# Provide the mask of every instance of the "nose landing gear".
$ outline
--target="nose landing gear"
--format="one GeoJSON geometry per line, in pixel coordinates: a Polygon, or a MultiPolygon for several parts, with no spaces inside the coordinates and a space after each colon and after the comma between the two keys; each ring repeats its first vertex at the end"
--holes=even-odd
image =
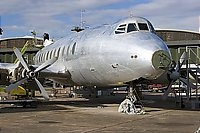
{"type": "Polygon", "coordinates": [[[137,92],[135,89],[136,86],[133,86],[135,85],[131,82],[129,86],[128,94],[126,98],[120,105],[118,109],[118,112],[122,113],[131,114],[129,115],[136,114],[138,115],[145,114],[145,111],[143,106],[141,105],[143,104],[139,104],[139,96],[138,99],[136,98],[137,94],[137,92]]]}

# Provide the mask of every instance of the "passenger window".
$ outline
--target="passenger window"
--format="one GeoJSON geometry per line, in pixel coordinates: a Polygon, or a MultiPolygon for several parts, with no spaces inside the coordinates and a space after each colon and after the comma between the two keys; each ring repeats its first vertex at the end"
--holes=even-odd
{"type": "Polygon", "coordinates": [[[42,62],[43,58],[43,53],[41,53],[40,62],[42,62]]]}
{"type": "Polygon", "coordinates": [[[44,56],[44,61],[45,61],[47,57],[47,53],[45,51],[44,56]]]}
{"type": "Polygon", "coordinates": [[[38,54],[38,56],[34,57],[33,56],[33,60],[36,60],[34,61],[38,63],[40,59],[40,55],[42,54],[38,54]],[[37,57],[37,58],[36,59],[36,57],[37,57]]]}
{"type": "Polygon", "coordinates": [[[41,57],[40,62],[42,62],[43,58],[43,53],[41,53],[41,57]]]}
{"type": "Polygon", "coordinates": [[[42,59],[44,62],[45,58],[45,53],[43,53],[43,59],[42,59]]]}
{"type": "Polygon", "coordinates": [[[65,46],[64,46],[62,50],[62,56],[64,56],[65,46]]]}
{"type": "Polygon", "coordinates": [[[42,54],[40,52],[39,61],[40,63],[42,60],[42,54]]]}
{"type": "Polygon", "coordinates": [[[41,62],[41,53],[37,61],[37,63],[41,62]]]}
{"type": "Polygon", "coordinates": [[[49,56],[49,51],[48,51],[46,56],[46,60],[48,60],[49,56]]]}
{"type": "Polygon", "coordinates": [[[67,51],[67,55],[69,55],[69,51],[70,45],[68,45],[67,51]]]}
{"type": "Polygon", "coordinates": [[[33,58],[37,60],[36,61],[37,63],[41,61],[40,60],[41,54],[39,54],[37,58],[33,58]]]}
{"type": "Polygon", "coordinates": [[[72,48],[72,54],[76,53],[75,52],[76,42],[75,42],[72,48]]]}
{"type": "Polygon", "coordinates": [[[54,55],[53,53],[54,57],[56,57],[56,48],[54,51],[54,55]]]}
{"type": "Polygon", "coordinates": [[[135,23],[130,23],[128,24],[127,33],[134,31],[137,31],[137,28],[135,23]]]}
{"type": "Polygon", "coordinates": [[[52,56],[53,51],[50,51],[50,58],[51,60],[52,56]]]}
{"type": "Polygon", "coordinates": [[[142,30],[149,30],[147,24],[145,23],[138,23],[139,29],[142,30]]]}
{"type": "Polygon", "coordinates": [[[60,49],[59,47],[57,54],[57,57],[59,57],[60,49]]]}

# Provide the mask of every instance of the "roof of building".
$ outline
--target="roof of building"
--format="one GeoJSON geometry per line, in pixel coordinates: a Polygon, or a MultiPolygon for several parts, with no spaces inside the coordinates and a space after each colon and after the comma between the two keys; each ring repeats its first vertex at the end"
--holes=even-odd
{"type": "Polygon", "coordinates": [[[200,33],[196,31],[187,30],[177,29],[165,29],[159,28],[155,28],[155,30],[159,32],[160,31],[165,31],[178,32],[186,32],[190,33],[199,34],[200,36],[200,33]]]}
{"type": "MultiPolygon", "coordinates": [[[[34,37],[32,36],[24,36],[20,37],[13,37],[5,38],[1,38],[0,41],[9,40],[22,39],[34,39],[34,37]]],[[[35,37],[35,38],[39,40],[43,40],[43,38],[35,37]]]]}

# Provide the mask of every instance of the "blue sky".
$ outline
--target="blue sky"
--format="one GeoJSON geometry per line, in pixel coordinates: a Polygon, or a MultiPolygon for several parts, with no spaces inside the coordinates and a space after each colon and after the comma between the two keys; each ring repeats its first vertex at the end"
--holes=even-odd
{"type": "Polygon", "coordinates": [[[48,32],[52,38],[57,39],[67,35],[74,26],[80,25],[80,13],[81,9],[84,9],[83,18],[86,26],[93,27],[104,24],[111,24],[116,21],[123,18],[127,17],[131,14],[135,16],[141,16],[146,18],[150,20],[156,28],[173,29],[178,29],[195,31],[199,31],[199,25],[200,7],[199,0],[188,0],[190,1],[182,0],[119,0],[54,0],[1,0],[0,5],[1,26],[4,31],[2,38],[6,37],[10,37],[30,35],[32,30],[36,31],[38,37],[42,37],[44,32],[48,32]]]}

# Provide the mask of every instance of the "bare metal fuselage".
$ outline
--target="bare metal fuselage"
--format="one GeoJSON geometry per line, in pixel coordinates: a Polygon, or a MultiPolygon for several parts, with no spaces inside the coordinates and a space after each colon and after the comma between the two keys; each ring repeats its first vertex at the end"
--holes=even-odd
{"type": "Polygon", "coordinates": [[[79,33],[73,33],[67,37],[60,40],[50,45],[45,47],[40,51],[36,55],[35,60],[35,64],[39,65],[52,57],[58,56],[58,60],[48,68],[48,73],[54,73],[57,76],[53,76],[53,74],[49,77],[46,75],[49,78],[61,83],[68,84],[70,80],[79,85],[88,86],[119,86],[131,81],[141,78],[150,79],[154,79],[158,77],[166,71],[170,63],[171,56],[169,50],[166,45],[157,35],[152,32],[146,31],[140,31],[117,35],[113,33],[115,32],[116,25],[111,26],[104,26],[97,28],[93,29],[89,29],[79,33]],[[66,77],[59,76],[60,75],[66,75],[66,77]],[[167,63],[162,63],[168,61],[167,63]]]}

